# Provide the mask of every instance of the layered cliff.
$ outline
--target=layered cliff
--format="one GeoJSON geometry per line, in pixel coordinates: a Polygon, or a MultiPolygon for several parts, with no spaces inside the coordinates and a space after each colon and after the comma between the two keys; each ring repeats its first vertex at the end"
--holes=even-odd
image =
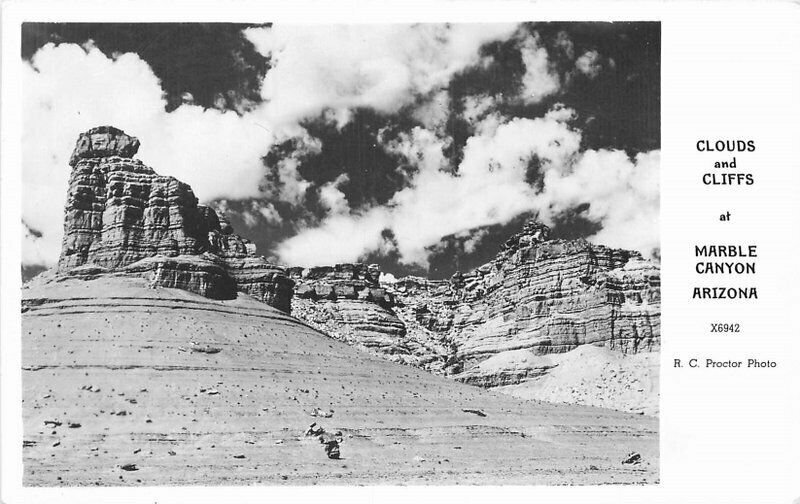
{"type": "Polygon", "coordinates": [[[404,319],[410,318],[433,331],[446,334],[456,350],[448,367],[449,371],[468,381],[481,381],[482,377],[473,377],[468,371],[487,358],[504,351],[526,349],[538,354],[562,353],[586,344],[601,345],[627,354],[658,349],[660,339],[660,278],[658,266],[634,252],[590,244],[584,240],[550,240],[547,226],[530,221],[522,231],[509,239],[494,260],[466,274],[457,274],[447,283],[431,283],[420,279],[404,280],[395,285],[399,301],[412,309],[399,312],[404,319]]]}
{"type": "Polygon", "coordinates": [[[255,248],[249,241],[235,234],[229,224],[211,208],[201,205],[188,185],[172,177],[158,175],[153,169],[133,157],[139,148],[138,140],[113,127],[104,126],[92,129],[80,135],[70,161],[71,171],[65,215],[63,246],[56,272],[59,276],[90,276],[106,273],[144,276],[155,286],[182,288],[214,299],[233,299],[239,290],[289,313],[293,286],[282,268],[255,255],[255,248]]]}
{"type": "MultiPolygon", "coordinates": [[[[448,375],[460,381],[484,387],[510,386],[538,380],[560,364],[563,368],[581,359],[537,359],[541,356],[570,353],[588,345],[605,348],[613,353],[585,353],[581,355],[607,356],[609,370],[616,361],[615,355],[629,356],[656,351],[660,346],[660,273],[658,265],[635,252],[595,245],[583,240],[550,239],[550,229],[532,220],[517,234],[506,240],[496,258],[471,272],[455,274],[450,280],[432,280],[410,276],[382,286],[376,280],[380,273],[373,267],[369,276],[359,280],[338,278],[336,271],[366,271],[365,265],[341,265],[334,268],[317,268],[301,275],[293,273],[304,308],[295,313],[324,331],[346,341],[369,348],[396,360],[448,375]],[[380,303],[374,301],[364,292],[382,287],[380,303]],[[337,282],[347,283],[347,297],[337,294],[337,282]],[[382,319],[372,314],[379,311],[386,316],[382,319]],[[350,291],[354,281],[363,283],[350,291]]],[[[636,405],[637,410],[654,411],[652,403],[640,409],[640,396],[647,395],[657,404],[657,391],[648,391],[621,406],[636,405]]],[[[654,367],[642,365],[648,378],[654,367]]],[[[619,365],[623,367],[634,359],[623,360],[619,365]]],[[[565,394],[564,401],[571,402],[573,397],[565,394]]]]}
{"type": "Polygon", "coordinates": [[[334,338],[383,356],[393,361],[428,368],[440,359],[442,348],[425,335],[421,338],[416,334],[409,334],[406,324],[396,315],[397,297],[379,284],[380,271],[377,265],[354,264],[338,264],[334,266],[307,268],[290,268],[287,272],[295,284],[295,295],[293,303],[293,314],[334,338]]]}

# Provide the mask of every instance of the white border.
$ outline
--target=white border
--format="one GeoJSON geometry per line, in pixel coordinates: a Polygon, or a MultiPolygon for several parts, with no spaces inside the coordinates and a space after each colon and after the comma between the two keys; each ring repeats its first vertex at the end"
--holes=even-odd
{"type": "Polygon", "coordinates": [[[347,503],[383,501],[492,502],[502,499],[600,503],[663,502],[788,503],[800,495],[799,479],[800,365],[797,324],[791,319],[798,306],[800,278],[794,250],[800,250],[800,210],[795,195],[800,193],[800,169],[795,146],[800,136],[797,120],[800,116],[800,7],[792,2],[632,2],[410,1],[347,1],[177,2],[5,2],[2,13],[2,136],[0,192],[0,244],[2,295],[0,354],[2,393],[2,497],[3,502],[84,502],[88,500],[126,502],[310,500],[347,503]],[[447,21],[452,22],[662,20],[662,318],[661,485],[642,487],[178,487],[105,489],[83,488],[21,488],[20,327],[19,309],[20,219],[20,145],[19,22],[24,21],[186,21],[324,23],[447,21]],[[773,224],[765,227],[762,220],[737,228],[743,240],[755,236],[766,255],[760,262],[767,271],[761,278],[763,295],[780,292],[785,296],[741,311],[730,305],[700,305],[686,301],[686,288],[694,280],[690,272],[689,241],[720,229],[702,220],[729,201],[695,185],[695,174],[705,160],[685,145],[697,135],[756,136],[765,149],[749,163],[758,164],[760,184],[742,198],[742,207],[773,224]],[[707,373],[690,376],[670,369],[672,357],[694,352],[729,352],[734,356],[762,350],[769,356],[783,359],[781,371],[764,377],[707,373]],[[747,339],[714,340],[701,332],[711,308],[764,327],[747,339]],[[765,205],[780,214],[757,213],[765,205]],[[752,67],[765,74],[753,79],[752,67]],[[769,102],[770,108],[761,110],[758,103],[769,102]]]}

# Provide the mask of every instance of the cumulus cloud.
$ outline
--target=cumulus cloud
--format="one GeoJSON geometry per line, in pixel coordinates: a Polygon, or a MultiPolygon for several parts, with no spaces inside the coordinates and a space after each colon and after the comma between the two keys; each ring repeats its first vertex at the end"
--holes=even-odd
{"type": "Polygon", "coordinates": [[[624,151],[590,150],[581,154],[576,163],[564,172],[550,171],[545,174],[544,191],[538,197],[537,207],[541,210],[541,217],[549,221],[558,213],[585,203],[590,203],[585,217],[602,225],[602,229],[591,237],[591,241],[610,246],[638,250],[649,257],[659,246],[659,180],[660,150],[637,154],[632,160],[624,151]]]}
{"type": "Polygon", "coordinates": [[[488,235],[488,229],[484,228],[480,228],[476,230],[464,232],[456,235],[456,238],[459,238],[463,240],[463,248],[466,253],[473,253],[482,240],[488,235]]]}
{"type": "Polygon", "coordinates": [[[535,33],[525,36],[520,45],[522,60],[525,66],[525,73],[522,79],[522,99],[527,103],[537,103],[558,92],[561,86],[561,79],[549,59],[547,50],[542,44],[539,35],[535,33]]]}
{"type": "Polygon", "coordinates": [[[53,264],[58,258],[62,233],[63,209],[70,170],[68,160],[79,133],[98,125],[114,125],[139,138],[142,144],[139,157],[161,174],[174,176],[190,184],[199,198],[205,200],[220,197],[241,198],[257,194],[263,167],[260,159],[269,149],[272,137],[254,122],[235,113],[184,105],[171,113],[165,112],[165,102],[159,82],[148,65],[135,54],[123,54],[111,59],[90,44],[85,47],[69,44],[47,44],[35,54],[30,65],[24,64],[22,77],[24,89],[23,164],[23,215],[29,225],[43,232],[36,244],[26,238],[24,261],[28,264],[53,264]]]}
{"type": "Polygon", "coordinates": [[[515,25],[491,24],[423,24],[395,25],[285,25],[245,30],[245,35],[263,55],[270,57],[273,67],[267,74],[262,87],[262,96],[266,102],[265,113],[273,127],[295,123],[304,118],[314,117],[331,108],[341,118],[346,118],[348,110],[355,108],[370,108],[383,113],[392,113],[413,102],[419,95],[427,95],[446,85],[455,73],[480,62],[478,49],[487,42],[508,37],[515,29],[515,25]]]}
{"type": "Polygon", "coordinates": [[[598,76],[602,70],[602,66],[600,54],[596,50],[592,50],[586,52],[578,58],[576,59],[575,64],[576,69],[583,74],[592,79],[598,76]]]}
{"type": "Polygon", "coordinates": [[[419,106],[414,109],[413,113],[413,117],[427,129],[441,131],[445,124],[449,116],[450,96],[447,90],[440,90],[423,100],[419,106]]]}
{"type": "Polygon", "coordinates": [[[393,220],[391,224],[398,244],[398,250],[405,261],[420,264],[427,264],[427,247],[437,243],[442,236],[459,233],[477,227],[503,223],[535,206],[535,189],[525,182],[528,163],[536,156],[552,167],[563,167],[580,146],[580,134],[555,118],[515,119],[499,126],[490,134],[469,138],[464,149],[464,156],[456,174],[441,169],[443,160],[440,154],[443,144],[436,149],[434,141],[419,131],[410,139],[424,145],[423,155],[418,164],[420,171],[412,185],[398,192],[391,201],[393,220]]]}
{"type": "Polygon", "coordinates": [[[567,33],[564,31],[560,31],[557,35],[554,42],[555,47],[558,49],[565,58],[571,60],[575,58],[574,44],[567,33]]]}
{"type": "Polygon", "coordinates": [[[377,207],[363,214],[336,214],[329,217],[318,227],[310,228],[283,242],[277,248],[276,253],[288,264],[307,267],[318,265],[351,262],[371,252],[387,252],[392,249],[393,245],[383,232],[389,219],[388,211],[381,207],[377,207]]]}
{"type": "Polygon", "coordinates": [[[465,252],[473,250],[484,236],[471,231],[477,228],[504,223],[525,212],[535,211],[542,220],[550,225],[563,212],[589,202],[586,218],[601,225],[602,230],[590,240],[614,246],[637,249],[648,255],[658,244],[658,152],[642,153],[631,159],[622,151],[580,151],[581,133],[568,125],[575,117],[575,111],[558,105],[541,118],[514,118],[467,140],[463,160],[455,174],[446,169],[447,161],[443,151],[448,142],[431,131],[417,127],[386,147],[401,154],[418,169],[409,186],[397,192],[388,205],[357,213],[337,213],[283,243],[277,253],[285,262],[305,265],[328,261],[352,261],[389,246],[380,233],[389,229],[394,239],[391,245],[404,263],[426,265],[431,248],[447,235],[465,238],[465,252]],[[529,169],[535,157],[543,189],[528,183],[529,169]]]}
{"type": "MultiPolygon", "coordinates": [[[[256,232],[261,224],[294,224],[297,234],[276,245],[274,252],[286,264],[306,266],[354,261],[371,254],[391,254],[407,264],[426,265],[432,248],[446,235],[462,240],[465,253],[473,252],[485,235],[476,229],[505,223],[525,212],[535,212],[550,225],[564,212],[589,203],[583,217],[601,225],[592,241],[649,252],[658,245],[658,150],[630,158],[620,150],[581,150],[582,132],[574,127],[577,111],[558,104],[541,117],[516,117],[508,105],[530,105],[560,94],[570,72],[560,78],[539,35],[518,31],[512,25],[414,25],[374,26],[283,26],[247,29],[244,34],[271,63],[261,89],[263,102],[242,108],[239,114],[195,106],[189,95],[177,109],[167,114],[160,84],[147,63],[132,53],[108,58],[94,48],[66,44],[44,46],[24,70],[24,216],[31,229],[42,230],[41,237],[29,231],[24,237],[26,263],[54,263],[60,249],[63,204],[69,171],[67,162],[78,133],[99,124],[111,124],[141,138],[140,158],[162,174],[175,176],[191,185],[201,200],[230,199],[257,198],[251,204],[239,207],[243,222],[256,232]],[[401,183],[385,205],[348,205],[347,188],[358,181],[343,173],[314,183],[300,175],[303,162],[323,152],[322,141],[307,132],[314,129],[305,119],[320,120],[341,130],[350,124],[359,108],[368,108],[386,117],[401,111],[418,125],[398,132],[394,124],[374,133],[384,150],[414,169],[399,170],[401,183]],[[519,96],[490,95],[477,90],[465,96],[450,95],[451,79],[466,69],[487,67],[487,59],[478,49],[487,42],[512,38],[524,65],[519,96]],[[459,142],[458,167],[451,153],[456,142],[446,127],[454,103],[470,130],[459,142]],[[281,216],[287,205],[302,210],[308,194],[316,195],[322,215],[298,214],[291,220],[281,216]],[[280,150],[267,169],[261,159],[273,148],[288,143],[292,147],[280,150]]],[[[552,56],[576,61],[573,71],[593,78],[614,61],[589,50],[575,60],[575,46],[564,31],[556,36],[552,56]]]]}
{"type": "Polygon", "coordinates": [[[339,188],[340,185],[346,183],[349,179],[347,174],[341,174],[333,181],[322,186],[319,190],[320,203],[332,214],[343,214],[349,212],[350,209],[344,193],[339,188]]]}

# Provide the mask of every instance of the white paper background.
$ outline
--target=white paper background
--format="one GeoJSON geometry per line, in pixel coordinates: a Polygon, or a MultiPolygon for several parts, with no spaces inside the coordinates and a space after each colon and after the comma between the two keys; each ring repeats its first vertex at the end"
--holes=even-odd
{"type": "MultiPolygon", "coordinates": [[[[800,330],[794,316],[800,309],[800,162],[797,155],[800,127],[800,4],[789,2],[443,2],[287,2],[169,3],[162,2],[61,2],[8,2],[3,5],[2,172],[0,187],[2,312],[0,320],[2,381],[2,502],[108,502],[263,501],[388,502],[430,501],[463,503],[509,501],[620,503],[647,502],[791,503],[800,494],[800,330]],[[662,20],[662,325],[661,484],[647,487],[296,487],[61,489],[21,488],[20,329],[19,307],[20,221],[20,153],[19,22],[24,21],[262,21],[328,23],[438,21],[467,22],[542,20],[662,20]],[[694,274],[694,243],[758,244],[758,301],[690,301],[692,285],[714,285],[694,274]],[[701,139],[753,139],[757,151],[737,155],[738,171],[754,173],[755,185],[746,187],[707,187],[699,181],[714,161],[731,157],[697,152],[695,143],[701,139]],[[779,361],[777,370],[742,370],[672,369],[672,358],[746,359],[751,357],[779,361]],[[709,334],[710,322],[738,322],[743,328],[739,335],[709,334]],[[720,223],[717,216],[728,210],[734,215],[731,223],[720,223]]],[[[724,280],[719,285],[751,284],[724,280]]]]}

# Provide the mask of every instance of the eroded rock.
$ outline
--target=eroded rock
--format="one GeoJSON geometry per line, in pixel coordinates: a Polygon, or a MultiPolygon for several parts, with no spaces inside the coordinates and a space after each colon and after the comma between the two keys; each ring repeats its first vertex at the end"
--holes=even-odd
{"type": "Polygon", "coordinates": [[[190,186],[172,177],[162,176],[134,157],[139,147],[139,140],[113,127],[101,126],[80,135],[70,161],[72,169],[65,212],[64,238],[56,274],[81,277],[89,279],[108,274],[128,274],[148,278],[152,286],[184,289],[214,299],[233,299],[240,290],[287,313],[291,310],[292,284],[281,267],[255,255],[255,248],[249,240],[235,234],[228,221],[207,206],[200,205],[190,186]]]}

